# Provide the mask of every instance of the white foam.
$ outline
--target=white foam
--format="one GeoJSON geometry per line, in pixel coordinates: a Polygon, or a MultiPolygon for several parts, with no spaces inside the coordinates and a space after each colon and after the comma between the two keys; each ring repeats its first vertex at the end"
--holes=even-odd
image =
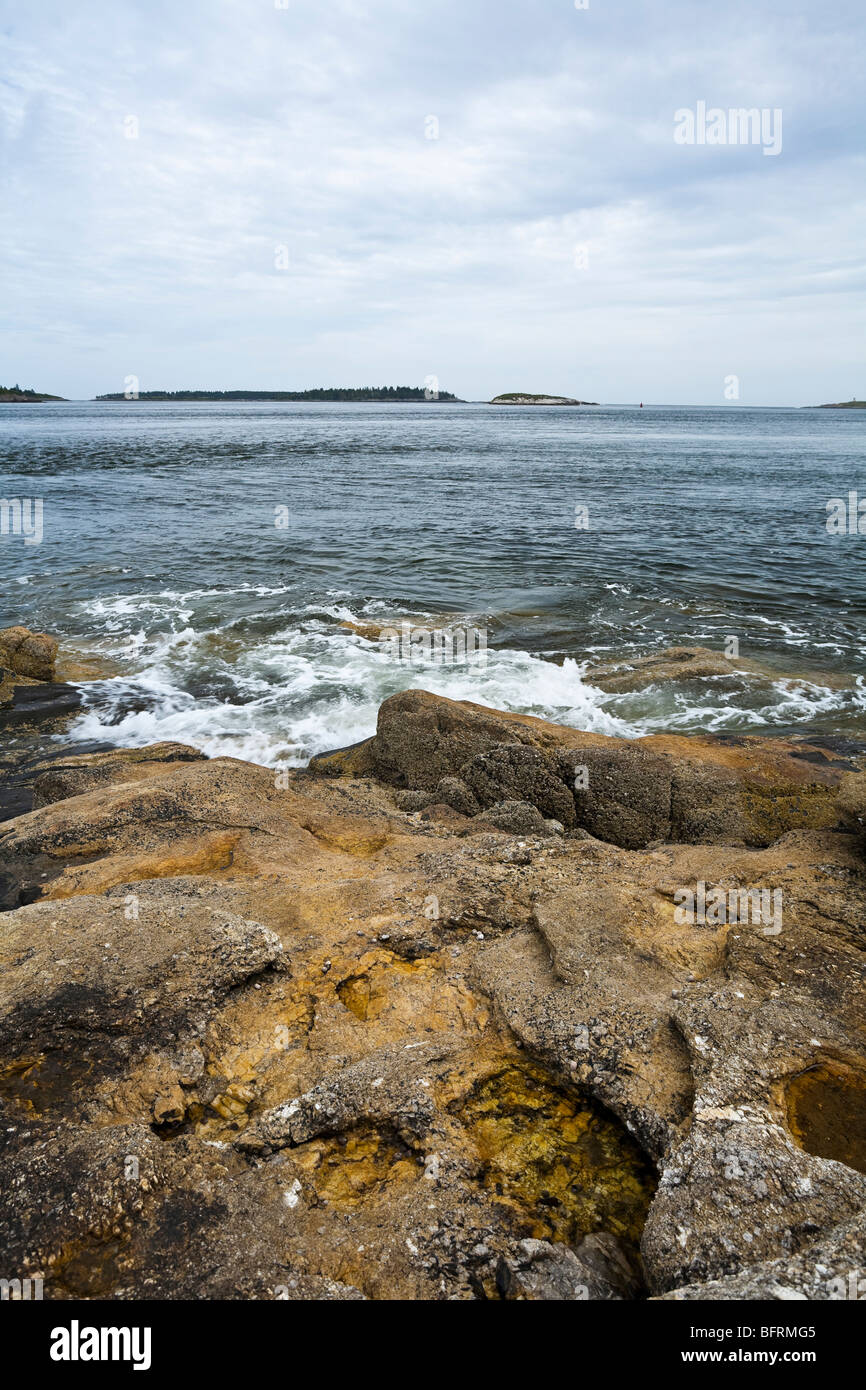
{"type": "MultiPolygon", "coordinates": [[[[337,625],[384,620],[397,626],[408,614],[379,599],[362,599],[334,590],[317,605],[304,596],[294,612],[272,599],[290,592],[289,588],[246,585],[230,590],[196,590],[107,596],[82,605],[101,634],[101,648],[130,667],[130,675],[84,686],[85,703],[68,736],[134,747],[168,739],[189,743],[211,756],[230,755],[269,765],[304,766],[312,754],[358,741],[375,732],[378,707],[388,696],[410,687],[499,709],[534,715],[592,732],[628,737],[668,729],[720,731],[806,723],[829,713],[866,710],[866,680],[859,678],[855,687],[830,689],[815,681],[782,679],[733,688],[726,679],[701,682],[699,686],[672,684],[612,696],[585,682],[585,667],[571,657],[559,663],[524,651],[488,647],[486,664],[401,663],[380,644],[337,625]],[[266,595],[267,601],[253,620],[277,627],[270,637],[245,637],[232,596],[266,595]]],[[[466,615],[465,626],[486,626],[485,615],[466,615]]]]}
{"type": "Polygon", "coordinates": [[[354,634],[290,629],[243,652],[233,664],[217,661],[215,666],[232,679],[236,700],[192,695],[184,685],[184,675],[193,683],[199,672],[199,650],[206,636],[187,628],[149,640],[149,665],[140,675],[91,683],[84,688],[85,707],[70,730],[70,737],[134,746],[165,740],[186,741],[212,756],[225,754],[270,764],[304,765],[314,753],[360,740],[374,732],[379,705],[390,695],[414,685],[454,699],[469,700],[499,709],[534,714],[588,730],[626,736],[638,730],[603,707],[607,697],[583,681],[579,664],[571,659],[557,665],[520,651],[489,651],[486,665],[401,663],[392,659],[381,647],[354,634]]]}

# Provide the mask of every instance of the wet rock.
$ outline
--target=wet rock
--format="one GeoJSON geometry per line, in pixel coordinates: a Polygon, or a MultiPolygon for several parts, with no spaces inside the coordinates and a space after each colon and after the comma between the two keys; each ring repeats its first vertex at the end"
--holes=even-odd
{"type": "Polygon", "coordinates": [[[27,813],[33,808],[33,790],[26,772],[25,759],[8,754],[0,755],[0,823],[27,813]]]}
{"type": "Polygon", "coordinates": [[[10,730],[18,741],[36,736],[60,733],[68,725],[71,714],[80,706],[81,698],[76,687],[55,679],[55,664],[58,646],[57,640],[45,633],[34,633],[21,625],[0,630],[0,729],[10,730]]]}
{"type": "Polygon", "coordinates": [[[311,758],[309,766],[310,770],[320,775],[333,776],[361,776],[371,773],[376,769],[371,750],[372,739],[366,739],[336,750],[332,750],[315,755],[311,758]]]}
{"type": "Polygon", "coordinates": [[[818,1053],[804,1069],[789,1079],[784,1092],[788,1126],[796,1143],[807,1152],[840,1162],[866,1174],[866,1067],[818,1053]]]}
{"type": "Polygon", "coordinates": [[[35,780],[56,761],[62,761],[70,756],[73,748],[77,754],[108,751],[111,745],[95,741],[76,743],[69,749],[48,749],[40,748],[41,739],[37,740],[35,749],[29,739],[25,737],[16,739],[16,746],[8,747],[5,752],[0,752],[0,822],[25,814],[33,809],[35,780]]]}
{"type": "MultiPolygon", "coordinates": [[[[780,679],[801,680],[802,676],[786,676],[751,659],[740,657],[727,657],[722,651],[696,646],[677,646],[642,656],[593,665],[587,668],[583,676],[589,683],[609,693],[622,693],[644,689],[649,686],[687,681],[728,679],[733,682],[744,678],[769,684],[780,679]]],[[[834,686],[847,684],[846,679],[827,675],[821,679],[834,686]]]]}
{"type": "Polygon", "coordinates": [[[166,742],[141,748],[83,753],[60,754],[46,761],[44,767],[34,768],[34,807],[40,807],[91,791],[98,787],[143,780],[171,763],[203,761],[205,755],[189,745],[166,742]]]}
{"type": "Polygon", "coordinates": [[[590,1297],[627,1300],[640,1297],[644,1287],[641,1277],[620,1241],[609,1232],[591,1232],[576,1248],[575,1253],[579,1261],[590,1273],[590,1289],[598,1289],[597,1293],[590,1293],[590,1297]]]}
{"type": "Polygon", "coordinates": [[[359,623],[349,620],[341,620],[339,624],[341,629],[362,637],[366,640],[372,642],[378,640],[382,631],[388,628],[388,624],[368,623],[359,623]]]}
{"type": "Polygon", "coordinates": [[[14,676],[6,677],[4,672],[0,672],[0,728],[14,728],[17,734],[31,728],[61,727],[82,703],[80,693],[74,686],[58,683],[32,681],[26,678],[14,676]]]}
{"type": "Polygon", "coordinates": [[[545,1241],[527,1239],[520,1242],[520,1251],[512,1266],[505,1264],[505,1274],[500,1273],[499,1286],[504,1297],[533,1301],[582,1301],[604,1295],[590,1294],[589,1273],[571,1249],[545,1241]]]}
{"type": "Polygon", "coordinates": [[[654,684],[676,681],[736,676],[739,664],[725,657],[722,652],[699,647],[673,647],[648,655],[590,666],[585,673],[585,679],[591,684],[609,693],[623,693],[641,689],[654,684]]]}

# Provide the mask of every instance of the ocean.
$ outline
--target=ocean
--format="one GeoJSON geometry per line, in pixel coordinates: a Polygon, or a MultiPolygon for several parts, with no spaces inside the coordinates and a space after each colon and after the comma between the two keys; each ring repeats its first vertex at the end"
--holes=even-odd
{"type": "Polygon", "coordinates": [[[160,403],[0,405],[0,492],[4,498],[42,499],[42,539],[36,545],[13,533],[0,536],[0,627],[19,623],[55,634],[100,676],[84,685],[84,705],[63,738],[135,746],[169,738],[271,765],[301,766],[314,754],[372,734],[380,701],[410,685],[611,735],[679,731],[866,736],[866,534],[829,534],[827,501],[866,491],[866,413],[854,411],[686,407],[510,408],[452,404],[160,403]],[[586,674],[593,665],[684,645],[724,650],[733,636],[749,672],[658,684],[624,693],[604,693],[586,674]],[[435,650],[408,655],[375,634],[405,623],[416,628],[476,629],[487,641],[482,660],[443,662],[435,650]]]}

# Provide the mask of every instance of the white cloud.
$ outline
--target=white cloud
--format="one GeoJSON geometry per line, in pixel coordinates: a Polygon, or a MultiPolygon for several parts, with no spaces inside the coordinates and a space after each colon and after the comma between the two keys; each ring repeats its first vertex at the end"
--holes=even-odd
{"type": "Polygon", "coordinates": [[[762,0],[712,10],[694,0],[657,6],[599,3],[580,13],[562,0],[445,0],[430,9],[399,0],[323,5],[293,0],[285,12],[262,0],[123,6],[89,0],[73,7],[53,1],[7,21],[5,78],[0,95],[3,194],[0,218],[6,279],[0,315],[16,346],[0,375],[81,397],[114,388],[132,371],[144,386],[280,387],[418,380],[433,370],[447,388],[474,399],[523,385],[604,399],[715,400],[720,372],[737,372],[749,402],[799,403],[848,393],[862,357],[863,162],[855,147],[863,103],[856,71],[864,21],[859,6],[842,2],[830,16],[808,5],[762,0]],[[677,147],[672,138],[674,110],[698,102],[783,107],[784,153],[767,160],[756,147],[677,147]],[[424,138],[429,114],[439,121],[439,139],[424,138]],[[274,267],[277,245],[288,248],[288,269],[274,267]],[[129,115],[138,119],[138,139],[123,132],[129,115]]]}

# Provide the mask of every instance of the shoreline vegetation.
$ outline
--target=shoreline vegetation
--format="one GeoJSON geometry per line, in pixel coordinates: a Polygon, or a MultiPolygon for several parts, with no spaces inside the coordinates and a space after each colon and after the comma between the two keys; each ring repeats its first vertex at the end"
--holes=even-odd
{"type": "Polygon", "coordinates": [[[128,396],[123,393],[110,393],[94,397],[98,401],[116,402],[155,401],[326,401],[431,402],[465,403],[451,393],[444,391],[434,391],[430,388],[405,386],[391,387],[384,386],[377,388],[315,388],[301,391],[207,390],[151,391],[138,392],[135,396],[128,396]]]}
{"type": "Polygon", "coordinates": [[[0,387],[0,403],[23,403],[51,401],[62,401],[67,398],[46,393],[39,393],[30,388],[22,388],[17,384],[11,387],[0,387]]]}
{"type": "MultiPolygon", "coordinates": [[[[282,402],[344,402],[411,403],[415,402],[461,404],[472,403],[449,392],[425,387],[397,386],[354,388],[313,388],[297,391],[235,390],[208,390],[142,391],[131,395],[121,392],[100,394],[92,398],[94,402],[114,403],[159,402],[243,402],[247,401],[282,402]]],[[[488,401],[476,403],[498,406],[599,406],[599,402],[541,393],[510,392],[500,394],[488,401]]],[[[67,402],[70,398],[16,386],[0,387],[0,403],[67,402]]],[[[866,409],[866,400],[853,398],[849,401],[823,403],[817,406],[799,407],[803,409],[866,409]]]]}

